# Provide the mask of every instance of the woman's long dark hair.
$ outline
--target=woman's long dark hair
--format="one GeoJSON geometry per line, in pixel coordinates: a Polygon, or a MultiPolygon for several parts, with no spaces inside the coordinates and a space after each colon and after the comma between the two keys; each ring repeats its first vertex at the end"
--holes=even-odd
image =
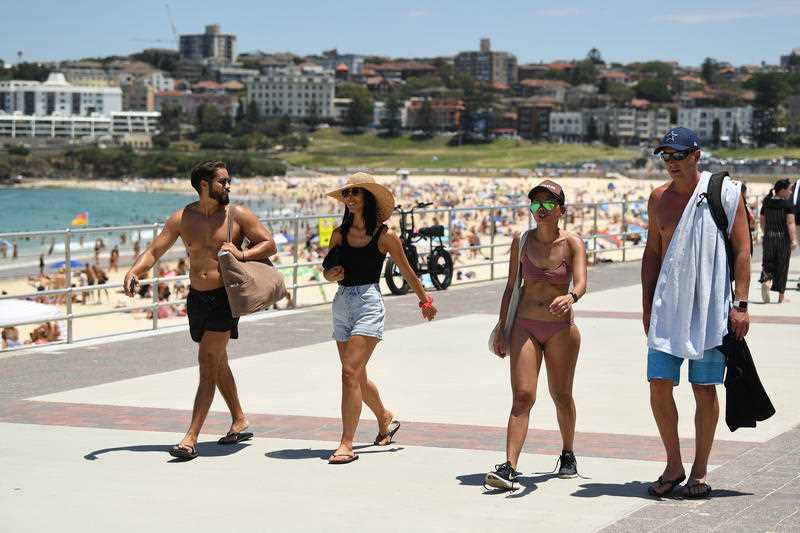
{"type": "MultiPolygon", "coordinates": [[[[365,223],[365,228],[368,235],[372,236],[378,226],[377,215],[377,203],[373,194],[364,188],[361,188],[361,192],[363,201],[363,215],[365,223]]],[[[353,223],[354,216],[346,206],[343,218],[340,228],[341,228],[342,239],[346,239],[349,230],[353,223]]]]}
{"type": "Polygon", "coordinates": [[[781,179],[776,181],[774,185],[772,191],[771,189],[766,199],[772,199],[775,193],[782,190],[789,189],[791,183],[789,179],[781,179]]]}

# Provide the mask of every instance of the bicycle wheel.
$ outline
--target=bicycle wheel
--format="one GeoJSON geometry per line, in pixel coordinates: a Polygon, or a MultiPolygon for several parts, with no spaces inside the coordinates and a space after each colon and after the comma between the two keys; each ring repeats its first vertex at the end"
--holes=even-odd
{"type": "Polygon", "coordinates": [[[442,248],[437,248],[429,255],[428,262],[428,272],[434,286],[439,290],[444,290],[449,287],[452,281],[453,271],[453,263],[452,258],[449,252],[442,248]]]}
{"type": "Polygon", "coordinates": [[[384,278],[391,292],[396,295],[403,295],[409,292],[410,286],[403,277],[397,264],[391,259],[387,259],[384,271],[384,278]]]}

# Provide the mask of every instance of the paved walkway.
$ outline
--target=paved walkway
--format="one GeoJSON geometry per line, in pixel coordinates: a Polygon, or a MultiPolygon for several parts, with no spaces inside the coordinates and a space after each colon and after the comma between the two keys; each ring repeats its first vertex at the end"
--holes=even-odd
{"type": "MultiPolygon", "coordinates": [[[[575,447],[583,479],[561,480],[550,474],[561,446],[553,406],[542,380],[525,449],[520,460],[522,490],[507,494],[482,488],[484,472],[504,459],[505,423],[510,405],[508,362],[488,354],[485,340],[496,318],[502,282],[456,288],[434,295],[442,313],[433,323],[421,323],[414,297],[387,297],[387,332],[368,368],[387,405],[403,424],[394,444],[384,447],[358,444],[359,462],[333,468],[324,461],[339,438],[339,363],[330,335],[330,310],[326,307],[273,314],[241,324],[241,339],[230,344],[232,366],[256,439],[230,448],[215,445],[230,423],[224,403],[217,397],[201,438],[199,460],[175,464],[165,452],[181,437],[188,421],[197,376],[195,346],[184,331],[72,346],[53,346],[0,359],[0,523],[3,531],[97,530],[140,531],[144,529],[208,531],[233,528],[257,531],[405,531],[550,530],[593,531],[710,530],[761,531],[800,531],[800,412],[796,408],[797,366],[793,358],[800,319],[800,296],[785,305],[753,305],[754,324],[748,339],[778,414],[755,429],[729,431],[721,419],[711,460],[713,499],[704,502],[648,498],[646,485],[662,471],[664,454],[649,408],[638,282],[638,264],[601,265],[590,270],[591,292],[579,303],[576,319],[584,339],[574,387],[579,421],[575,447]]],[[[682,385],[676,389],[685,459],[693,457],[693,402],[684,372],[682,385]]],[[[377,426],[366,408],[356,440],[366,444],[373,440],[377,426]]],[[[721,410],[724,414],[724,389],[720,388],[721,410]]],[[[798,278],[796,258],[790,278],[798,278]]],[[[760,300],[755,285],[751,299],[760,300]]]]}

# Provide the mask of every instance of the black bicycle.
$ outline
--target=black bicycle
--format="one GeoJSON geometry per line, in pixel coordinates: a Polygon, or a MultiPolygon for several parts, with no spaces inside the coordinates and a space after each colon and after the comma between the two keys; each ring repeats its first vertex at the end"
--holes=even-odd
{"type": "MultiPolygon", "coordinates": [[[[451,284],[453,275],[453,262],[451,254],[445,249],[442,239],[445,233],[443,225],[436,225],[415,230],[414,218],[413,213],[415,209],[420,209],[433,205],[429,203],[418,203],[409,210],[403,210],[401,205],[394,208],[400,215],[401,240],[405,254],[417,277],[428,274],[434,287],[438,290],[444,290],[451,284]],[[415,244],[422,240],[429,240],[429,250],[427,254],[427,259],[422,264],[415,244]],[[434,239],[439,241],[434,247],[434,239]]],[[[410,288],[396,263],[390,258],[386,263],[384,271],[384,277],[389,288],[393,294],[400,295],[406,294],[410,288]]]]}

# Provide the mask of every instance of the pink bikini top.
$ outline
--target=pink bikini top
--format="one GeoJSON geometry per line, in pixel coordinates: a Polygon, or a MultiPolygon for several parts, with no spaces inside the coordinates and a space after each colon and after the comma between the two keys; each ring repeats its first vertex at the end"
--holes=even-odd
{"type": "Polygon", "coordinates": [[[571,280],[571,272],[567,264],[566,260],[563,260],[560,265],[552,269],[544,269],[537,266],[532,262],[526,254],[523,259],[522,264],[523,278],[527,280],[536,281],[545,281],[554,285],[568,285],[571,280]]]}

